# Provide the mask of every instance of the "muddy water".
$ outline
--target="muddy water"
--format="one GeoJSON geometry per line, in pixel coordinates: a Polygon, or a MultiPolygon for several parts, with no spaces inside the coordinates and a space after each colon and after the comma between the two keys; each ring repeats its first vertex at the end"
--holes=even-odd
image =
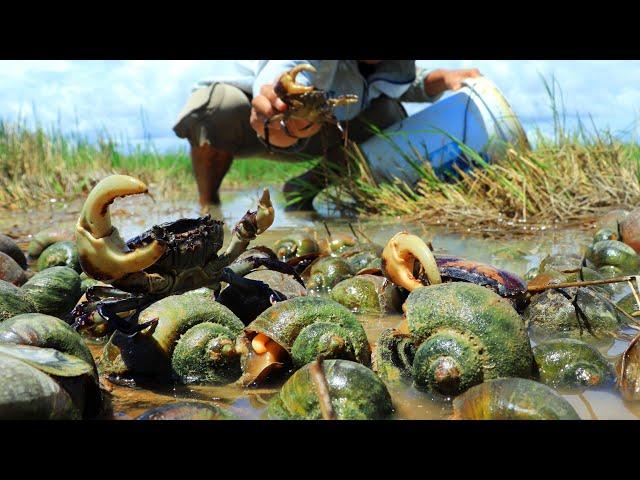
{"type": "MultiPolygon", "coordinates": [[[[464,231],[430,227],[414,222],[402,222],[392,219],[382,221],[362,219],[355,224],[372,240],[382,245],[395,233],[405,229],[431,241],[438,253],[448,253],[495,265],[522,275],[548,254],[580,252],[590,241],[593,231],[585,226],[579,226],[569,229],[544,228],[515,235],[496,232],[480,232],[469,229],[464,231]]],[[[243,389],[235,386],[213,387],[209,386],[139,385],[133,387],[113,384],[104,380],[103,385],[113,410],[113,419],[132,419],[152,407],[187,399],[215,402],[228,408],[241,418],[260,419],[267,402],[278,390],[278,381],[259,389],[243,389]]],[[[134,236],[155,224],[200,215],[197,207],[192,200],[161,203],[144,196],[116,200],[111,209],[113,221],[125,239],[134,236]]],[[[17,237],[25,249],[31,235],[43,229],[54,226],[74,226],[82,203],[78,202],[69,205],[51,204],[34,213],[0,212],[0,231],[17,237]]],[[[287,213],[282,210],[283,200],[279,194],[272,195],[276,210],[275,224],[253,244],[270,246],[279,238],[291,230],[310,229],[324,236],[326,223],[333,233],[349,233],[348,220],[339,218],[320,205],[319,213],[287,213]]],[[[588,390],[581,394],[564,395],[583,419],[640,419],[640,402],[632,403],[624,402],[614,390],[588,390]]],[[[407,385],[401,388],[391,389],[396,419],[446,419],[451,413],[449,404],[407,385]]],[[[223,205],[211,211],[213,216],[224,220],[227,227],[226,240],[229,241],[229,229],[248,209],[253,208],[260,192],[256,190],[226,193],[222,195],[223,205]]],[[[359,316],[372,344],[383,329],[397,326],[401,319],[400,315],[385,316],[359,316]]],[[[612,361],[623,351],[627,342],[617,341],[599,347],[601,352],[612,361]]],[[[100,355],[101,345],[91,344],[90,348],[96,357],[100,355]]]]}

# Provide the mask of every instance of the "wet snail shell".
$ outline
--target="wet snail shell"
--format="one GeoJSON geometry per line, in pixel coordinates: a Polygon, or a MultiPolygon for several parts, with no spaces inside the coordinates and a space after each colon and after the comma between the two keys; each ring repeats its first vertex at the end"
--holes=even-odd
{"type": "MultiPolygon", "coordinates": [[[[368,368],[362,364],[345,360],[333,359],[323,361],[321,365],[322,373],[327,386],[327,394],[335,419],[344,420],[384,419],[389,417],[393,412],[391,397],[384,383],[368,368]]],[[[312,370],[313,362],[296,371],[287,381],[279,392],[269,403],[266,414],[269,419],[310,420],[318,420],[324,417],[320,397],[317,374],[312,370]]]]}
{"type": "Polygon", "coordinates": [[[65,266],[71,268],[80,274],[83,271],[80,265],[77,248],[74,242],[68,241],[64,241],[62,242],[57,242],[47,247],[40,255],[37,262],[37,267],[39,271],[41,271],[54,266],[65,266]]]}
{"type": "Polygon", "coordinates": [[[554,388],[560,388],[566,390],[582,390],[586,388],[610,384],[615,381],[615,372],[608,362],[596,348],[580,340],[564,338],[546,341],[536,345],[533,350],[537,368],[539,381],[554,388]]]}
{"type": "Polygon", "coordinates": [[[454,414],[453,419],[480,420],[579,420],[580,418],[571,404],[549,387],[536,381],[520,378],[499,378],[486,381],[469,389],[465,393],[453,400],[454,414]]]}
{"type": "Polygon", "coordinates": [[[0,280],[4,280],[17,286],[23,285],[29,278],[30,274],[25,271],[14,259],[4,252],[0,252],[0,280]]]}
{"type": "MultiPolygon", "coordinates": [[[[50,375],[66,392],[72,404],[84,418],[96,417],[102,407],[102,397],[99,386],[96,366],[89,350],[78,333],[60,319],[47,315],[31,313],[16,316],[0,323],[0,346],[24,346],[22,359],[34,367],[50,375]],[[46,359],[46,352],[51,352],[51,359],[42,364],[42,359],[46,359]],[[81,365],[80,372],[74,373],[77,364],[81,365]],[[62,355],[69,355],[72,360],[67,361],[62,355]],[[30,363],[33,358],[34,363],[30,363]]],[[[49,382],[38,380],[39,375],[29,374],[28,369],[21,369],[22,374],[29,375],[32,379],[24,381],[36,381],[43,389],[49,382]]],[[[56,393],[55,395],[66,401],[66,396],[56,393]]],[[[48,391],[57,392],[56,387],[48,391]]]]}
{"type": "Polygon", "coordinates": [[[239,359],[232,344],[245,325],[228,309],[214,300],[211,292],[202,289],[178,295],[168,296],[154,303],[141,312],[138,320],[139,324],[154,320],[158,321],[130,338],[116,330],[105,347],[100,362],[100,367],[103,372],[110,375],[135,376],[169,376],[183,382],[203,381],[217,383],[228,383],[234,380],[239,373],[239,359]]]}
{"type": "Polygon", "coordinates": [[[29,257],[33,259],[37,259],[43,251],[49,246],[57,242],[68,241],[74,241],[74,235],[71,230],[58,228],[50,228],[42,231],[34,235],[28,246],[27,252],[29,257]]]}
{"type": "Polygon", "coordinates": [[[622,242],[614,240],[603,240],[595,243],[587,248],[585,255],[586,259],[593,263],[597,267],[611,266],[619,268],[623,274],[637,274],[640,270],[640,258],[633,248],[622,242]]]}
{"type": "Polygon", "coordinates": [[[336,285],[343,280],[352,276],[354,273],[348,263],[340,257],[321,257],[310,266],[309,279],[307,282],[307,289],[312,290],[329,291],[336,285]]]}
{"type": "Polygon", "coordinates": [[[279,260],[283,261],[287,261],[297,257],[320,252],[319,246],[315,239],[309,234],[302,232],[296,232],[298,233],[293,233],[275,242],[273,249],[276,253],[279,260]]]}
{"type": "Polygon", "coordinates": [[[363,274],[346,279],[338,283],[332,290],[330,295],[332,299],[343,305],[356,313],[392,313],[401,311],[402,299],[399,289],[384,277],[367,274],[363,274]]]}
{"type": "Polygon", "coordinates": [[[303,296],[276,303],[257,317],[253,322],[246,327],[244,335],[239,337],[237,349],[242,355],[243,376],[240,381],[245,385],[264,380],[273,369],[278,369],[288,365],[298,368],[317,358],[340,358],[354,361],[370,366],[371,352],[365,331],[354,314],[338,303],[326,298],[303,296]]]}
{"type": "Polygon", "coordinates": [[[0,234],[0,252],[4,253],[13,259],[23,270],[27,270],[27,260],[24,254],[20,248],[15,242],[15,241],[6,235],[0,234]]]}
{"type": "Polygon", "coordinates": [[[413,375],[415,386],[444,395],[457,395],[474,385],[488,379],[504,376],[530,377],[532,373],[533,355],[523,321],[509,302],[487,288],[470,283],[454,282],[418,288],[409,295],[406,304],[406,315],[409,331],[418,345],[413,364],[413,375]]]}
{"type": "Polygon", "coordinates": [[[527,308],[523,313],[523,317],[532,334],[536,337],[543,339],[563,337],[571,337],[586,340],[611,338],[622,326],[621,317],[605,296],[595,290],[587,288],[572,288],[561,291],[553,290],[548,290],[534,296],[527,308]],[[573,302],[574,297],[580,312],[584,313],[584,317],[577,311],[573,302]]]}

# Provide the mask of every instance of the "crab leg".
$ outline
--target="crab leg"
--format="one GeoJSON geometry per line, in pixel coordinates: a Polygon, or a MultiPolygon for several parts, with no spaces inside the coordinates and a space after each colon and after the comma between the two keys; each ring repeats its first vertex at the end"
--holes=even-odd
{"type": "Polygon", "coordinates": [[[92,278],[99,280],[111,282],[120,278],[129,273],[141,271],[155,263],[165,252],[166,246],[158,241],[154,241],[147,245],[131,251],[127,248],[117,229],[112,226],[109,210],[109,206],[116,198],[137,194],[148,193],[148,187],[142,182],[132,177],[123,175],[112,175],[99,182],[90,193],[86,201],[76,226],[76,240],[81,265],[85,273],[92,278]]]}
{"type": "Polygon", "coordinates": [[[442,283],[442,279],[432,252],[422,239],[406,232],[400,232],[392,237],[384,248],[382,255],[382,265],[385,276],[395,284],[403,287],[410,291],[423,285],[419,280],[414,277],[413,270],[415,260],[418,260],[422,266],[431,285],[442,283]]]}
{"type": "Polygon", "coordinates": [[[231,264],[238,256],[244,252],[251,241],[264,232],[272,225],[275,217],[275,212],[271,202],[269,190],[265,188],[259,201],[256,211],[248,211],[235,226],[232,231],[232,238],[228,247],[224,253],[220,255],[217,262],[212,262],[208,268],[219,269],[220,265],[225,266],[231,264]]]}

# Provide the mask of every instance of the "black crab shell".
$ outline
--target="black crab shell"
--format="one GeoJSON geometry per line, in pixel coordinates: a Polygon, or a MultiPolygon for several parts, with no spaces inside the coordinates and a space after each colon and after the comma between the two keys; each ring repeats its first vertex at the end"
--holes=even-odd
{"type": "Polygon", "coordinates": [[[210,215],[197,218],[186,218],[157,225],[126,242],[128,248],[132,250],[147,245],[156,240],[167,245],[167,249],[161,258],[153,265],[145,270],[150,272],[172,270],[182,270],[205,264],[216,257],[223,244],[224,238],[223,222],[212,219],[210,215]]]}

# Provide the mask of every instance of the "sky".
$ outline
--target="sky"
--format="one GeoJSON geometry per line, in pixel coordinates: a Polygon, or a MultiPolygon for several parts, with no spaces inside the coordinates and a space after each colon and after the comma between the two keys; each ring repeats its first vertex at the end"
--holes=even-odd
{"type": "MultiPolygon", "coordinates": [[[[0,64],[0,120],[11,122],[21,120],[31,127],[37,122],[45,128],[55,127],[66,133],[78,133],[94,141],[104,130],[123,144],[136,145],[150,139],[159,152],[174,151],[187,148],[186,140],[178,139],[171,130],[196,81],[232,70],[230,61],[208,60],[99,61],[33,60],[2,60],[0,64]]],[[[578,116],[587,127],[593,124],[599,129],[609,128],[613,133],[628,138],[640,116],[640,61],[456,60],[419,60],[418,65],[427,68],[477,68],[498,86],[529,133],[538,128],[550,135],[552,131],[552,112],[542,78],[555,79],[562,92],[569,127],[575,125],[578,116]]],[[[422,106],[408,105],[409,113],[414,112],[422,106]]]]}

